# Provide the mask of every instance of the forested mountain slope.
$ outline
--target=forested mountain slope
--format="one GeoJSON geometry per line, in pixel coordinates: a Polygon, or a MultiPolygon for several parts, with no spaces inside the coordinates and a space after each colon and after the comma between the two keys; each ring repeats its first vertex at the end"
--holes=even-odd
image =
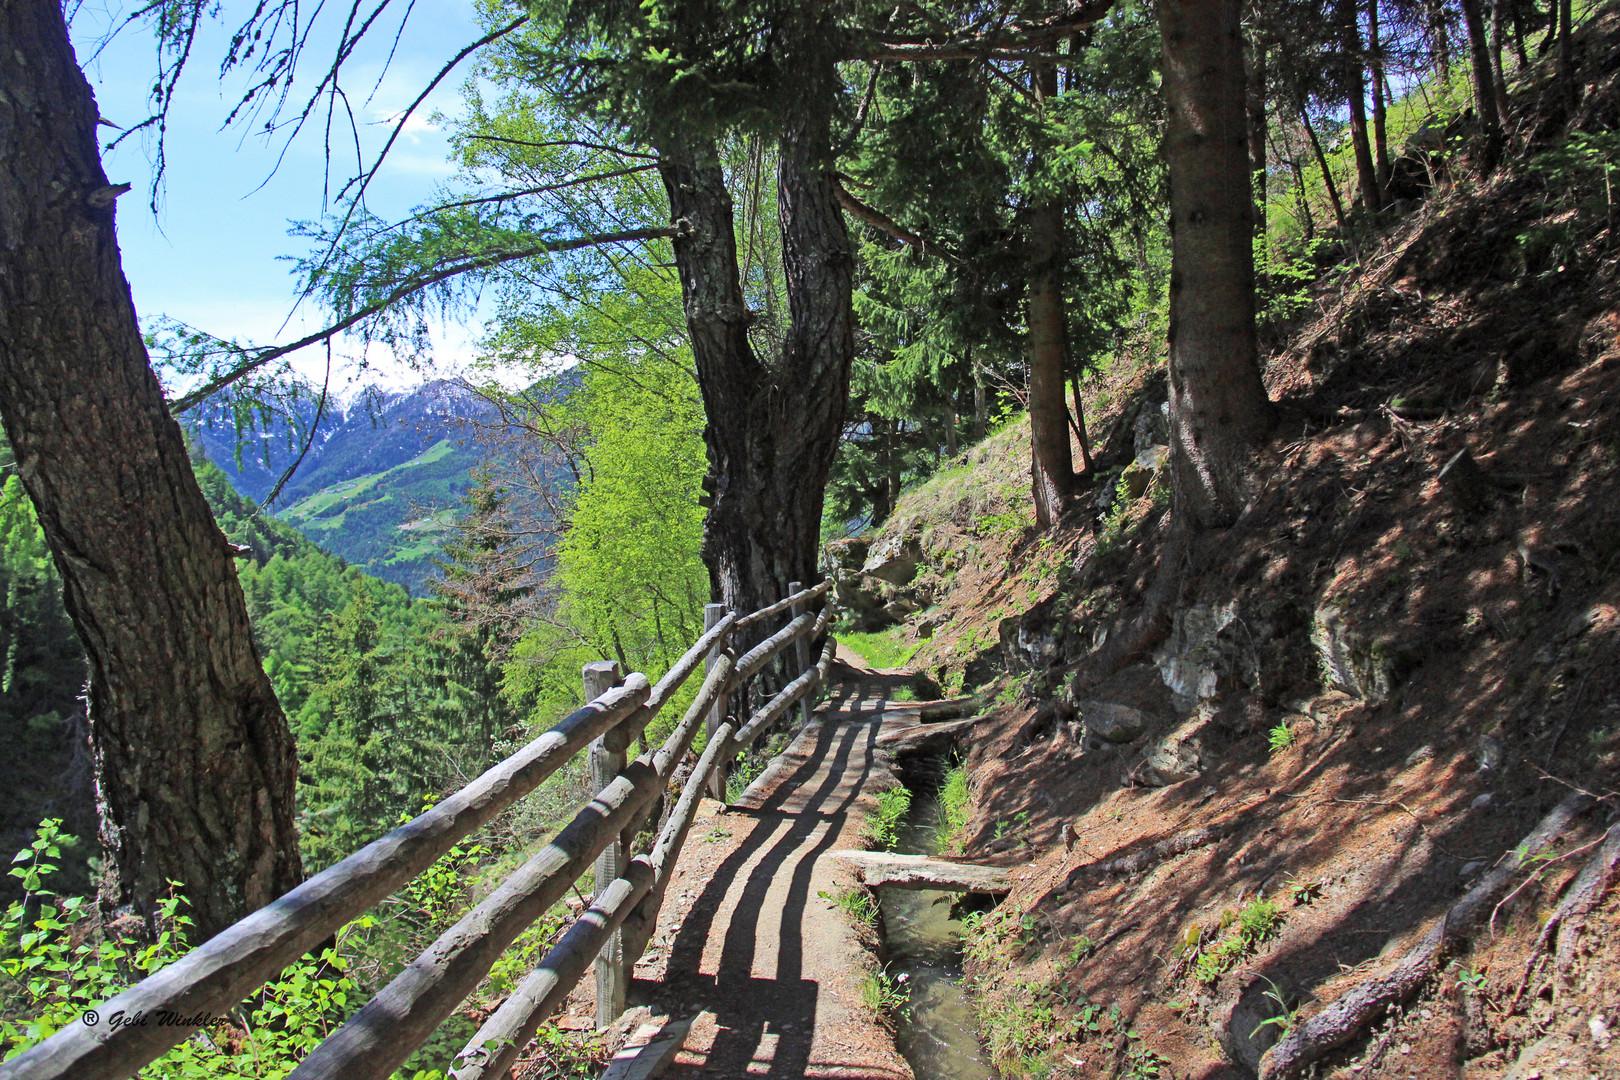
{"type": "Polygon", "coordinates": [[[486,452],[478,443],[478,424],[491,422],[495,411],[485,400],[456,383],[437,379],[409,392],[364,392],[345,407],[320,412],[306,400],[292,416],[274,416],[263,429],[240,438],[231,421],[219,416],[194,426],[194,437],[206,455],[242,494],[258,502],[268,497],[290,466],[297,465],[283,486],[271,511],[331,552],[376,577],[405,586],[413,595],[423,596],[454,512],[470,483],[469,474],[486,452]]]}
{"type": "MultiPolygon", "coordinates": [[[[222,472],[200,456],[193,461],[199,481],[225,537],[242,550],[238,568],[262,661],[299,742],[305,860],[319,866],[385,828],[463,769],[479,769],[511,717],[495,688],[499,675],[478,644],[447,623],[440,607],[413,600],[402,586],[378,580],[319,547],[287,523],[259,515],[222,472]]],[[[95,850],[96,816],[83,720],[84,662],[62,606],[59,582],[30,504],[14,476],[7,475],[0,501],[0,739],[11,751],[15,782],[0,793],[0,841],[20,850],[44,816],[64,818],[64,831],[81,840],[65,864],[72,877],[60,885],[85,888],[84,862],[95,850]]]]}

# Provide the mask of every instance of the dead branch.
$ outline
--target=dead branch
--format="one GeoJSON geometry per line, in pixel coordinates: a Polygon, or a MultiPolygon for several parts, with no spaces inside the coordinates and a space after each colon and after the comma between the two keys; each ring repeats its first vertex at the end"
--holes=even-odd
{"type": "Polygon", "coordinates": [[[493,253],[467,256],[405,279],[382,298],[356,310],[332,325],[285,345],[260,349],[232,348],[244,357],[240,364],[172,402],[170,408],[173,414],[180,415],[203,400],[279,358],[309,346],[330,340],[403,300],[459,275],[486,271],[507,263],[588,247],[648,239],[673,237],[680,234],[679,227],[664,227],[598,234],[561,240],[543,241],[493,253]]]}
{"type": "Polygon", "coordinates": [[[920,254],[937,256],[958,264],[961,260],[952,252],[903,227],[879,210],[857,199],[847,191],[840,182],[834,185],[835,196],[842,207],[853,216],[907,245],[917,248],[920,254]]]}

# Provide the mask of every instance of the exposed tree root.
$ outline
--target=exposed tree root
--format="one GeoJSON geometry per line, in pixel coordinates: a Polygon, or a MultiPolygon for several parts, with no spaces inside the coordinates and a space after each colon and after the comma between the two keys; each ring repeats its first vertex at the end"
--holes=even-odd
{"type": "Polygon", "coordinates": [[[1414,948],[1387,973],[1362,982],[1283,1037],[1262,1059],[1259,1080],[1286,1080],[1301,1075],[1307,1067],[1332,1050],[1354,1039],[1369,1022],[1415,993],[1422,984],[1438,972],[1447,952],[1461,943],[1472,928],[1510,887],[1520,872],[1566,828],[1573,819],[1593,804],[1593,799],[1582,793],[1573,793],[1562,800],[1497,868],[1490,872],[1437,922],[1414,948]]]}
{"type": "Polygon", "coordinates": [[[1555,935],[1559,935],[1556,951],[1558,971],[1566,974],[1574,959],[1574,950],[1583,928],[1584,916],[1594,909],[1602,899],[1620,867],[1620,823],[1609,829],[1597,852],[1574,880],[1569,890],[1545,925],[1526,963],[1523,977],[1508,1009],[1509,1014],[1516,1010],[1529,985],[1534,968],[1538,964],[1555,935]],[[1559,934],[1565,923],[1569,924],[1567,933],[1559,934]]]}

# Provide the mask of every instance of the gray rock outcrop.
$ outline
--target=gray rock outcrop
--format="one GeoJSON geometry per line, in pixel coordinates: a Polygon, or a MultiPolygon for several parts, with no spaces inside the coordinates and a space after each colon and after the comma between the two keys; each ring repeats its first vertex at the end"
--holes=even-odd
{"type": "Polygon", "coordinates": [[[1127,743],[1137,738],[1154,725],[1155,718],[1142,710],[1123,705],[1108,702],[1084,700],[1076,703],[1076,709],[1084,725],[1087,734],[1111,743],[1127,743]]]}

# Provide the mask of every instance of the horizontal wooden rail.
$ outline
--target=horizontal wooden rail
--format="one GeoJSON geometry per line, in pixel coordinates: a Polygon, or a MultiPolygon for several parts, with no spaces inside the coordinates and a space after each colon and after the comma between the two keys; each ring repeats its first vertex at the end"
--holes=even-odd
{"type": "Polygon", "coordinates": [[[661,785],[656,770],[643,758],[632,763],[539,852],[452,927],[315,1050],[290,1075],[291,1080],[383,1080],[419,1048],[475,988],[513,941],[558,901],[639,810],[656,797],[661,785]]]}
{"type": "Polygon", "coordinates": [[[633,733],[630,741],[640,734],[650,720],[698,668],[714,648],[723,645],[736,628],[737,620],[734,615],[728,615],[705,633],[698,640],[652,688],[644,705],[616,730],[633,733]]]}
{"type": "Polygon", "coordinates": [[[649,697],[646,677],[638,675],[572,714],[451,797],[224,930],[176,962],[97,1007],[98,1023],[74,1022],[31,1050],[0,1064],[2,1080],[123,1080],[187,1037],[191,1029],[154,1024],[112,1027],[111,1016],[224,1014],[353,919],[366,912],[430,866],[459,841],[484,826],[538,786],[592,740],[620,724],[649,697]]]}
{"type": "Polygon", "coordinates": [[[770,728],[793,704],[815,693],[823,685],[835,653],[836,643],[830,637],[824,648],[822,657],[817,666],[809,669],[796,678],[751,717],[747,724],[737,731],[732,740],[736,752],[744,750],[762,733],[770,728]]]}
{"type": "MultiPolygon", "coordinates": [[[[668,877],[686,835],[706,781],[732,732],[729,723],[711,741],[683,788],[681,796],[651,853],[632,858],[623,876],[612,883],[478,1031],[459,1054],[451,1070],[452,1080],[479,1080],[504,1076],[541,1023],[562,1004],[593,958],[631,915],[643,914],[644,899],[654,895],[650,916],[654,924],[668,877]]],[[[700,699],[683,719],[682,730],[672,736],[666,747],[679,744],[683,754],[709,706],[700,699]]],[[[629,967],[645,946],[641,945],[633,953],[627,941],[624,956],[629,967]]],[[[724,675],[711,681],[717,693],[724,684],[724,675]]],[[[711,674],[721,673],[721,664],[711,674]]]]}
{"type": "Polygon", "coordinates": [[[790,609],[796,604],[805,604],[825,594],[835,583],[829,578],[812,587],[795,593],[783,599],[738,619],[736,627],[739,631],[771,616],[790,609]]]}
{"type": "MultiPolygon", "coordinates": [[[[641,673],[601,695],[446,800],[217,935],[184,958],[98,1007],[99,1023],[74,1023],[26,1054],[0,1064],[0,1080],[123,1080],[183,1039],[188,1029],[161,1025],[112,1025],[112,1015],[225,1013],[351,920],[365,913],[546,780],[593,740],[619,753],[641,733],[699,665],[712,661],[698,694],[664,744],[613,774],[587,806],[492,894],[479,903],[296,1067],[291,1080],[383,1080],[415,1052],[474,989],[518,935],[561,899],[594,858],[647,818],[707,715],[790,644],[826,633],[834,605],[825,602],[819,615],[798,612],[832,588],[830,579],[747,616],[722,616],[653,687],[641,673]],[[738,659],[724,647],[735,631],[792,608],[797,617],[738,659]]],[[[673,868],[707,782],[737,753],[790,706],[824,683],[833,648],[830,638],[821,665],[804,671],[741,729],[730,718],[717,727],[650,853],[630,861],[557,945],[457,1058],[456,1080],[502,1076],[541,1021],[557,1007],[615,931],[624,926],[630,963],[646,948],[673,868]]]]}
{"type": "Polygon", "coordinates": [[[801,636],[810,632],[816,623],[816,615],[809,613],[794,619],[783,628],[751,649],[738,660],[735,681],[738,686],[751,678],[772,659],[783,651],[801,636]]]}
{"type": "Polygon", "coordinates": [[[650,894],[642,900],[624,923],[624,962],[632,967],[642,954],[656,928],[657,918],[670,875],[710,776],[723,765],[731,748],[730,741],[736,727],[734,720],[727,720],[711,733],[705,749],[688,780],[652,852],[652,859],[657,875],[650,894]]]}

